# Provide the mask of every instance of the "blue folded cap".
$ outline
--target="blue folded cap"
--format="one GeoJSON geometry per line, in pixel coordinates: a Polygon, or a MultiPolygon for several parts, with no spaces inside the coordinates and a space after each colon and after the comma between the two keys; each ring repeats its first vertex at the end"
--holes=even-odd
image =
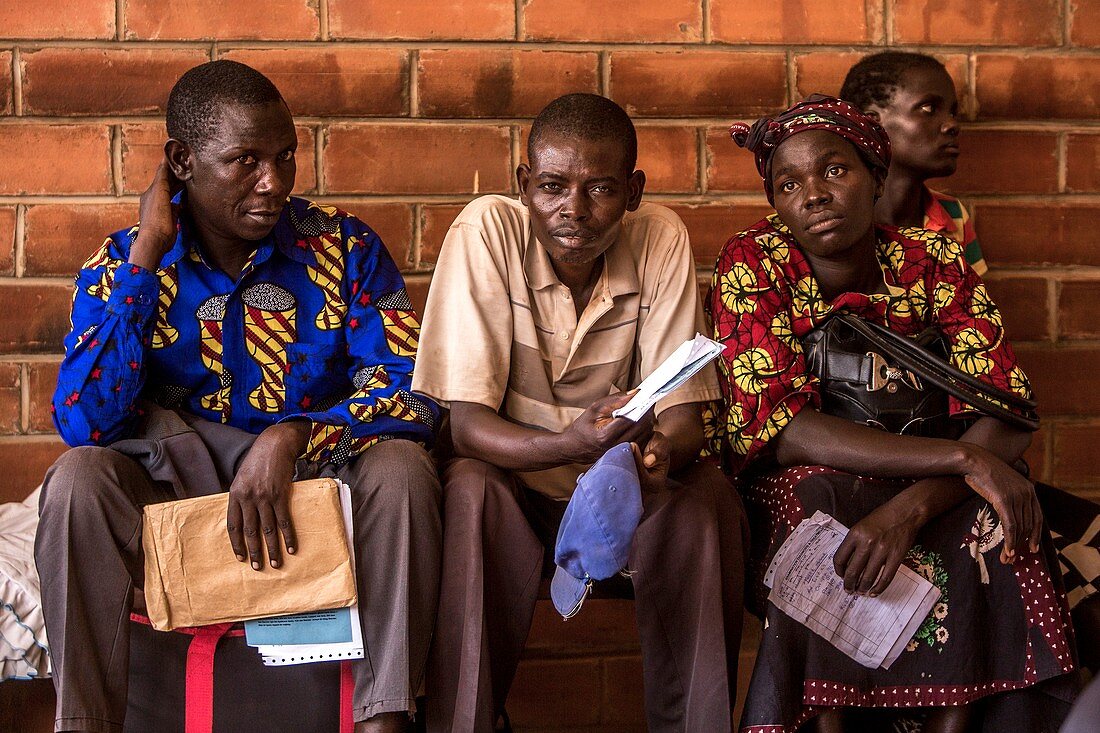
{"type": "Polygon", "coordinates": [[[639,480],[633,454],[629,443],[622,443],[610,449],[579,478],[560,525],[555,546],[555,562],[557,566],[551,585],[551,597],[557,610],[567,619],[578,613],[593,580],[606,579],[621,571],[627,564],[634,534],[642,515],[642,505],[639,480]]]}

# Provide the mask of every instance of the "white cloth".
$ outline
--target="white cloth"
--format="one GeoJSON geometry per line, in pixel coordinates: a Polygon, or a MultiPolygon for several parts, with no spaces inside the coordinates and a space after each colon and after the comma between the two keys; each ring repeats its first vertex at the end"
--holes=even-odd
{"type": "Polygon", "coordinates": [[[34,541],[38,523],[38,508],[39,490],[37,489],[22,502],[0,503],[0,681],[12,678],[30,678],[47,676],[50,672],[44,618],[42,614],[40,584],[34,561],[34,541]]]}

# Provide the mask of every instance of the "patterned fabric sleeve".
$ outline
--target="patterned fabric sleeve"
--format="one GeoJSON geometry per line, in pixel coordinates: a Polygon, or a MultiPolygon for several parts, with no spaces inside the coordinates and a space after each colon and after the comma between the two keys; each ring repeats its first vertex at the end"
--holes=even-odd
{"type": "Polygon", "coordinates": [[[757,230],[738,235],[727,244],[717,264],[707,305],[714,326],[714,337],[726,347],[719,363],[720,381],[726,401],[726,413],[718,417],[727,436],[737,470],[761,455],[769,444],[806,404],[819,405],[816,381],[808,371],[801,347],[791,328],[789,290],[774,258],[785,259],[787,246],[774,232],[757,230]]]}
{"type": "MultiPolygon", "coordinates": [[[[1010,391],[1027,398],[1032,397],[1031,387],[1005,335],[1001,316],[979,275],[966,262],[964,250],[960,244],[942,235],[921,230],[901,230],[901,234],[925,241],[933,265],[927,268],[924,285],[931,308],[932,319],[941,329],[949,343],[951,361],[958,368],[996,387],[1010,391]]],[[[951,397],[951,413],[956,416],[975,412],[971,407],[951,397]]]]}
{"type": "MultiPolygon", "coordinates": [[[[351,365],[348,372],[355,391],[336,403],[288,416],[282,419],[309,419],[312,424],[311,437],[302,458],[313,461],[326,461],[341,465],[382,439],[398,437],[430,444],[438,421],[439,408],[433,401],[411,393],[411,382],[419,332],[419,322],[408,297],[403,279],[379,237],[359,220],[349,216],[342,218],[341,231],[347,255],[348,302],[343,325],[351,365]]],[[[311,365],[316,369],[331,368],[322,359],[311,365]]]]}
{"type": "Polygon", "coordinates": [[[114,238],[108,238],[97,252],[84,263],[76,279],[71,318],[71,330],[64,340],[65,351],[52,404],[53,420],[61,436],[69,446],[104,445],[123,437],[137,415],[137,399],[144,383],[147,351],[155,318],[159,288],[157,276],[139,266],[126,264],[126,250],[137,228],[114,236],[127,240],[124,247],[114,238]]]}

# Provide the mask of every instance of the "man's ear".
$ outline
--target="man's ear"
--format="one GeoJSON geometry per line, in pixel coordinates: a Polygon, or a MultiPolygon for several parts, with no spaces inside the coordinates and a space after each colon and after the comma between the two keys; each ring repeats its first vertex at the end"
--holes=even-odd
{"type": "Polygon", "coordinates": [[[639,169],[634,171],[631,175],[628,183],[629,191],[629,196],[627,206],[628,211],[636,211],[640,205],[646,181],[645,172],[639,169]]]}
{"type": "Polygon", "coordinates": [[[165,157],[173,175],[180,181],[187,181],[192,178],[193,168],[193,156],[190,147],[184,142],[171,138],[166,141],[164,148],[165,157]]]}
{"type": "Polygon", "coordinates": [[[530,179],[531,171],[530,166],[526,163],[520,163],[516,169],[516,179],[521,202],[524,206],[528,206],[530,202],[527,193],[527,187],[530,179]]]}

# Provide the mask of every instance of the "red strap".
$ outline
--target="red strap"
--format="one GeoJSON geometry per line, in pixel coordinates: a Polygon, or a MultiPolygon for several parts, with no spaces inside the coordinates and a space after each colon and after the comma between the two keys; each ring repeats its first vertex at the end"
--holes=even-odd
{"type": "Polygon", "coordinates": [[[353,709],[354,679],[351,668],[351,661],[340,661],[340,668],[339,718],[340,720],[339,733],[353,733],[354,726],[353,709]]]}
{"type": "Polygon", "coordinates": [[[215,653],[218,642],[231,628],[232,624],[222,623],[196,629],[188,648],[185,670],[185,733],[213,733],[214,662],[215,653]]]}

